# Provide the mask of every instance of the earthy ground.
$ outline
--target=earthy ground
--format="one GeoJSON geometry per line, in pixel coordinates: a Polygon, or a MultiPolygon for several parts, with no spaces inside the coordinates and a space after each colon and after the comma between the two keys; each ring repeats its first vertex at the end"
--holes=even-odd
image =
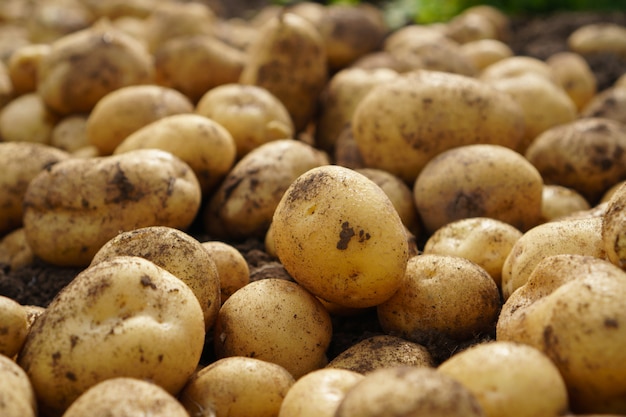
{"type": "MultiPolygon", "coordinates": [[[[560,13],[555,15],[528,18],[518,17],[513,19],[510,44],[516,54],[533,56],[544,59],[553,53],[567,49],[566,39],[573,30],[582,25],[594,22],[615,22],[626,26],[626,13],[599,14],[579,13],[560,13]]],[[[48,265],[40,261],[35,261],[32,265],[16,270],[11,270],[5,265],[0,265],[0,295],[8,296],[23,304],[46,306],[52,299],[80,270],[75,268],[61,268],[48,265]]],[[[335,335],[328,353],[331,358],[355,342],[364,338],[381,332],[373,309],[354,317],[336,317],[334,323],[335,335]]],[[[264,252],[262,242],[255,241],[232,242],[247,257],[254,280],[284,272],[278,263],[264,252]]],[[[597,78],[600,90],[606,88],[612,84],[617,77],[626,71],[626,59],[611,55],[589,56],[589,63],[597,78]]],[[[464,347],[442,341],[433,341],[433,345],[438,348],[432,352],[438,361],[445,359],[454,351],[464,347]]],[[[192,233],[201,240],[209,238],[192,229],[192,233]]],[[[203,360],[210,361],[212,353],[208,350],[203,360]]],[[[477,335],[477,339],[488,339],[494,335],[477,335]]],[[[466,342],[471,343],[477,340],[466,342]]]]}

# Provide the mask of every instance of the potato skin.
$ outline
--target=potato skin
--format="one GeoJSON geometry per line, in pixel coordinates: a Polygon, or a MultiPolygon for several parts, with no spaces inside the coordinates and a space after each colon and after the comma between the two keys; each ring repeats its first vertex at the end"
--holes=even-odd
{"type": "Polygon", "coordinates": [[[36,256],[56,265],[86,266],[102,245],[120,232],[146,226],[159,225],[185,229],[191,224],[200,206],[201,194],[198,180],[189,166],[168,152],[147,148],[113,156],[85,159],[68,159],[42,172],[31,182],[24,196],[24,228],[28,242],[36,256]]]}
{"type": "Polygon", "coordinates": [[[37,417],[37,403],[32,385],[25,371],[12,359],[0,353],[0,414],[4,417],[37,417]]]}
{"type": "Polygon", "coordinates": [[[622,269],[626,269],[626,234],[624,231],[624,225],[626,221],[626,184],[622,184],[614,192],[608,200],[607,205],[607,210],[602,219],[601,231],[603,244],[609,261],[622,269]]]}
{"type": "Polygon", "coordinates": [[[0,295],[0,354],[12,358],[21,350],[28,333],[28,322],[26,310],[19,303],[8,297],[0,295]]]}

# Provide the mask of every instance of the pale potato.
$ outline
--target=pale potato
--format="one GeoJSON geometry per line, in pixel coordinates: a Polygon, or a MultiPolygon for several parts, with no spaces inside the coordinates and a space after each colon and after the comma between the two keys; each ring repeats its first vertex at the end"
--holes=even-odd
{"type": "Polygon", "coordinates": [[[486,82],[490,82],[508,78],[512,78],[530,73],[541,76],[550,81],[556,82],[556,78],[551,67],[544,61],[537,58],[527,56],[513,55],[497,61],[483,69],[480,74],[479,78],[486,82]]]}
{"type": "Polygon", "coordinates": [[[382,189],[362,174],[340,166],[327,165],[312,169],[299,176],[289,187],[276,208],[273,218],[273,237],[277,255],[284,267],[297,282],[320,298],[347,307],[361,308],[374,306],[388,299],[401,286],[409,254],[408,240],[404,225],[393,205],[382,189]]]}
{"type": "Polygon", "coordinates": [[[120,256],[97,264],[84,270],[57,295],[33,325],[17,361],[24,368],[32,383],[43,415],[59,416],[85,391],[99,382],[114,377],[131,377],[151,380],[173,395],[177,395],[198,366],[204,344],[205,330],[202,309],[191,289],[183,281],[144,258],[120,256]]]}
{"type": "Polygon", "coordinates": [[[37,93],[33,92],[31,93],[26,93],[15,98],[5,105],[0,111],[0,139],[6,142],[30,142],[46,144],[50,144],[53,129],[57,121],[57,117],[48,107],[37,93]]]}
{"type": "Polygon", "coordinates": [[[602,219],[601,234],[602,232],[602,239],[608,260],[622,269],[626,269],[626,233],[624,232],[625,212],[624,207],[626,204],[626,184],[622,183],[614,191],[607,201],[607,210],[602,219]]]}
{"type": "Polygon", "coordinates": [[[491,23],[496,30],[497,39],[505,42],[509,40],[511,33],[511,20],[509,15],[508,15],[502,10],[494,6],[486,4],[478,4],[467,8],[462,11],[461,14],[477,14],[486,17],[491,23]]]}
{"type": "Polygon", "coordinates": [[[228,18],[221,18],[216,21],[213,28],[213,34],[216,38],[229,45],[241,51],[245,52],[254,41],[258,35],[259,31],[259,27],[254,21],[257,17],[262,18],[263,10],[267,8],[267,14],[272,13],[268,10],[276,10],[282,8],[282,6],[267,4],[251,18],[234,17],[228,18]]]}
{"type": "Polygon", "coordinates": [[[90,388],[78,397],[63,414],[63,417],[81,417],[87,415],[95,417],[108,417],[114,415],[129,417],[143,417],[147,415],[154,417],[189,417],[188,413],[179,401],[171,394],[161,387],[147,380],[125,377],[114,377],[98,383],[90,388]]]}
{"type": "Polygon", "coordinates": [[[582,26],[572,32],[568,37],[567,42],[569,49],[582,55],[586,55],[598,53],[613,53],[622,56],[626,56],[626,27],[615,23],[607,22],[601,22],[597,23],[593,23],[582,26]]]}
{"type": "Polygon", "coordinates": [[[42,43],[35,43],[20,47],[12,53],[7,63],[8,74],[11,79],[15,93],[19,95],[36,91],[37,87],[38,72],[37,68],[42,58],[51,52],[51,48],[50,44],[42,43]]]}
{"type": "Polygon", "coordinates": [[[626,124],[626,116],[624,115],[626,112],[626,88],[617,86],[613,87],[610,87],[600,92],[592,97],[581,110],[580,115],[583,117],[598,117],[611,119],[626,124]]]}
{"type": "Polygon", "coordinates": [[[298,379],[289,389],[281,404],[278,417],[333,417],[338,406],[350,389],[358,382],[364,378],[363,374],[343,369],[320,369],[311,372],[298,379]]]}
{"type": "Polygon", "coordinates": [[[456,16],[452,17],[445,25],[444,33],[450,38],[461,44],[464,44],[480,40],[490,39],[497,40],[498,36],[498,31],[493,22],[490,18],[483,14],[477,13],[461,13],[456,16]]]}
{"type": "Polygon", "coordinates": [[[626,180],[621,180],[612,186],[604,193],[599,201],[598,205],[602,205],[607,203],[616,191],[625,183],[626,183],[626,180]]]}
{"type": "Polygon", "coordinates": [[[94,23],[95,18],[90,11],[82,1],[70,0],[63,1],[47,1],[34,3],[28,13],[28,19],[26,27],[28,28],[29,38],[36,43],[51,43],[65,36],[90,27],[94,23]]]}
{"type": "Polygon", "coordinates": [[[26,240],[25,233],[23,227],[10,232],[0,239],[0,264],[8,265],[11,270],[15,270],[21,267],[31,264],[34,260],[34,255],[26,240]]]}
{"type": "Polygon", "coordinates": [[[242,253],[233,246],[224,242],[218,241],[206,241],[202,243],[203,248],[207,251],[214,262],[218,272],[220,287],[221,301],[222,305],[234,292],[248,284],[250,281],[250,270],[247,262],[242,253]]]}
{"type": "Polygon", "coordinates": [[[116,21],[119,18],[127,16],[137,18],[144,18],[148,16],[154,7],[154,2],[151,0],[109,0],[105,2],[102,2],[98,0],[81,0],[89,9],[92,13],[98,17],[106,17],[116,21]]]}
{"type": "Polygon", "coordinates": [[[201,202],[201,190],[196,176],[188,165],[170,153],[155,149],[143,149],[118,155],[83,159],[67,159],[38,174],[30,183],[24,196],[24,211],[23,222],[27,240],[35,255],[51,264],[82,266],[88,265],[99,248],[120,232],[147,226],[167,226],[183,230],[190,226],[199,210],[201,202]]]}
{"type": "Polygon", "coordinates": [[[76,114],[74,115],[66,116],[58,121],[53,128],[50,139],[50,145],[65,151],[71,153],[90,147],[86,131],[87,121],[88,116],[76,114]]]}
{"type": "Polygon", "coordinates": [[[505,222],[487,217],[474,217],[454,221],[443,226],[435,231],[427,240],[423,249],[423,254],[434,254],[456,256],[468,259],[485,269],[493,279],[499,289],[501,285],[502,267],[514,244],[523,234],[520,230],[505,222]]]}
{"type": "Polygon", "coordinates": [[[400,60],[401,59],[384,50],[381,50],[368,53],[355,61],[350,67],[355,68],[369,69],[367,70],[384,68],[393,70],[399,73],[406,72],[412,70],[409,64],[400,60]]]}
{"type": "Polygon", "coordinates": [[[34,305],[23,305],[24,309],[26,310],[29,329],[29,332],[34,323],[38,318],[45,310],[45,307],[34,305]]]}
{"type": "Polygon", "coordinates": [[[13,86],[7,65],[2,61],[0,61],[0,109],[6,105],[15,95],[13,86]]]}
{"type": "MultiPolygon", "coordinates": [[[[333,156],[333,160],[336,165],[338,165],[353,169],[361,169],[367,167],[361,155],[361,152],[354,136],[351,124],[349,124],[341,131],[336,141],[333,156]]],[[[370,168],[373,169],[380,169],[378,168],[370,168]]]]}
{"type": "Polygon", "coordinates": [[[137,130],[155,121],[167,116],[193,112],[193,104],[187,97],[175,89],[154,85],[133,85],[120,88],[107,94],[99,100],[89,115],[87,121],[86,131],[89,143],[97,147],[102,155],[111,155],[124,139],[137,130]]]}
{"type": "Polygon", "coordinates": [[[237,356],[253,357],[280,365],[287,370],[297,379],[307,373],[320,368],[326,363],[326,352],[332,336],[332,327],[330,315],[316,298],[297,283],[277,278],[267,278],[252,282],[233,293],[220,309],[215,326],[214,337],[215,352],[218,358],[237,356]]]}
{"type": "Polygon", "coordinates": [[[597,94],[597,80],[588,63],[581,55],[574,52],[566,51],[562,51],[554,54],[547,58],[546,62],[551,68],[555,79],[559,83],[575,104],[579,111],[584,108],[589,101],[597,94]]]}
{"type": "Polygon", "coordinates": [[[293,376],[284,368],[277,364],[254,358],[236,356],[220,359],[201,369],[191,378],[179,397],[181,402],[191,416],[209,415],[217,417],[248,417],[253,415],[260,417],[277,417],[282,403],[288,391],[295,383],[293,376]]]}
{"type": "Polygon", "coordinates": [[[237,150],[237,159],[241,159],[252,150],[266,143],[274,140],[294,138],[295,132],[293,122],[287,109],[280,100],[266,89],[258,86],[235,83],[229,83],[210,89],[201,97],[196,106],[195,112],[212,119],[228,130],[234,139],[237,150]]]}
{"type": "Polygon", "coordinates": [[[542,196],[542,216],[543,222],[557,220],[575,213],[592,209],[587,199],[574,189],[554,184],[544,184],[542,196]]]}
{"type": "Polygon", "coordinates": [[[20,352],[25,341],[28,331],[28,323],[26,311],[21,304],[8,297],[0,295],[0,354],[12,358],[20,352]]]}
{"type": "Polygon", "coordinates": [[[457,380],[475,395],[487,417],[500,417],[505,415],[510,417],[559,416],[568,408],[568,392],[559,370],[549,357],[540,350],[524,344],[502,341],[494,341],[476,345],[455,354],[437,367],[438,371],[457,380]]]}
{"type": "Polygon", "coordinates": [[[12,359],[0,353],[0,412],[3,417],[37,417],[37,401],[31,384],[25,371],[12,359]]]}
{"type": "Polygon", "coordinates": [[[469,59],[479,72],[488,66],[503,59],[508,58],[514,55],[514,53],[510,47],[505,43],[496,39],[479,39],[463,44],[460,49],[460,52],[469,59]]]}

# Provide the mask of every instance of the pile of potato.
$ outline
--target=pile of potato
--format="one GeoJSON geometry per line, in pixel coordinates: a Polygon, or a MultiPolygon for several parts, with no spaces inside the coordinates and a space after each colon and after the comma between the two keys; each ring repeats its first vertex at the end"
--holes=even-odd
{"type": "Polygon", "coordinates": [[[82,270],[47,306],[27,306],[0,295],[0,415],[9,417],[142,416],[316,416],[320,417],[445,416],[557,416],[626,414],[626,77],[600,92],[585,56],[599,52],[626,56],[626,28],[611,24],[588,25],[570,34],[569,49],[545,60],[515,55],[508,46],[510,18],[490,6],[474,6],[446,23],[387,28],[381,11],[371,6],[325,6],[310,2],[266,7],[250,18],[224,19],[203,3],[171,0],[3,0],[0,13],[0,263],[13,270],[37,261],[82,270]],[[328,357],[335,317],[357,320],[374,311],[384,334],[368,335],[335,357],[328,357]],[[251,281],[249,264],[235,244],[252,239],[259,241],[287,273],[251,281]],[[202,352],[212,351],[216,361],[201,365],[202,352]]]}

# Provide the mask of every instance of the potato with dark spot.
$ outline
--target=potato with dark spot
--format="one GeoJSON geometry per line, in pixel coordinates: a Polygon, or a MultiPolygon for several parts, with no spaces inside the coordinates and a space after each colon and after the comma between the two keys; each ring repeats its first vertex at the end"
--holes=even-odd
{"type": "Polygon", "coordinates": [[[32,385],[25,371],[12,359],[0,353],[0,414],[4,417],[37,417],[37,402],[32,385]]]}
{"type": "Polygon", "coordinates": [[[591,98],[581,110],[581,117],[598,117],[611,119],[626,124],[626,87],[621,87],[617,86],[610,87],[598,93],[591,98]]]}

